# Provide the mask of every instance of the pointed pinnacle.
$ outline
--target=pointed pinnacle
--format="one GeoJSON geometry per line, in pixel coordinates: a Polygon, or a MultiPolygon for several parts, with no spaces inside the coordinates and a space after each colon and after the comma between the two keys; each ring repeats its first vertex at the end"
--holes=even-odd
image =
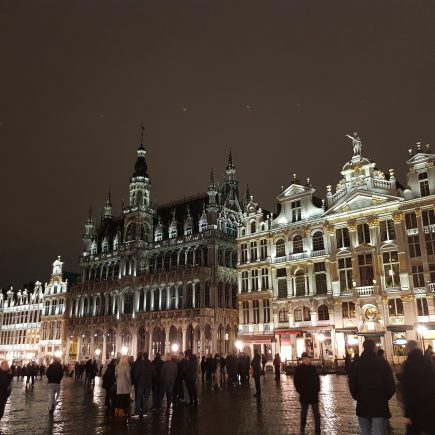
{"type": "Polygon", "coordinates": [[[230,167],[234,166],[233,165],[232,151],[231,147],[229,151],[228,162],[228,166],[230,167]]]}
{"type": "Polygon", "coordinates": [[[215,182],[214,171],[212,167],[210,175],[210,186],[215,186],[215,182]]]}

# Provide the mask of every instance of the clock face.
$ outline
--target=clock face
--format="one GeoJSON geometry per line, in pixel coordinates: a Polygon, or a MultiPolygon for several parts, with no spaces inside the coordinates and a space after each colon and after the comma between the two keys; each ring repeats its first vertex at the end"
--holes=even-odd
{"type": "Polygon", "coordinates": [[[378,312],[376,307],[373,305],[368,305],[364,310],[364,316],[366,320],[372,321],[376,319],[377,317],[378,312]]]}

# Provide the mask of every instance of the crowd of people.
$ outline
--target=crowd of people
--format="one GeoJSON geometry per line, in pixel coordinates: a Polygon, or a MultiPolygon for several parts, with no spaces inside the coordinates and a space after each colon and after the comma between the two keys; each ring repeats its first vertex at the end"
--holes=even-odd
{"type": "MultiPolygon", "coordinates": [[[[105,404],[108,413],[117,418],[143,418],[151,410],[160,411],[166,398],[166,409],[172,406],[185,405],[198,406],[197,384],[199,380],[220,392],[226,382],[232,388],[249,385],[252,376],[255,386],[255,397],[261,401],[261,376],[265,375],[265,357],[255,350],[253,358],[244,353],[232,354],[225,357],[218,354],[203,356],[200,361],[191,350],[182,353],[161,355],[157,353],[151,362],[147,353],[138,353],[137,358],[122,356],[111,360],[103,374],[103,366],[90,359],[72,366],[64,366],[57,357],[47,368],[31,362],[23,366],[9,366],[7,360],[0,363],[0,420],[3,416],[6,403],[11,392],[11,383],[14,376],[22,380],[26,377],[26,385],[34,385],[34,377],[46,375],[48,384],[48,412],[53,415],[60,391],[63,376],[73,376],[80,383],[85,375],[84,385],[92,387],[97,376],[102,376],[102,386],[105,390],[105,404]],[[132,395],[134,399],[134,413],[130,415],[132,395]]],[[[396,392],[396,400],[403,409],[407,435],[435,435],[433,420],[435,413],[435,357],[430,345],[423,354],[417,342],[409,341],[407,345],[408,356],[396,378],[382,350],[377,348],[373,340],[367,339],[363,344],[363,352],[352,360],[345,358],[350,392],[356,403],[356,412],[361,435],[386,435],[390,416],[389,401],[396,392]]],[[[320,379],[317,368],[311,364],[310,354],[303,352],[295,371],[293,381],[300,400],[300,433],[305,434],[308,410],[313,409],[315,435],[321,434],[321,418],[319,408],[320,379]]],[[[276,383],[280,382],[281,358],[276,353],[273,363],[276,383]]]]}

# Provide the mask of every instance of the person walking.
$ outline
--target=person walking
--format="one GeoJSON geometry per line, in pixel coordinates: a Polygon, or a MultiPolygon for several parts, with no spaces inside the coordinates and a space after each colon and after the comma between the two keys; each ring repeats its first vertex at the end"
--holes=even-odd
{"type": "Polygon", "coordinates": [[[142,417],[143,415],[147,415],[148,407],[149,397],[153,383],[156,373],[155,365],[149,360],[147,351],[142,354],[142,359],[137,366],[134,373],[135,378],[134,380],[137,390],[136,394],[135,409],[135,413],[133,417],[136,418],[142,417]]]}
{"type": "Polygon", "coordinates": [[[254,351],[254,357],[250,365],[251,365],[253,372],[253,376],[255,383],[256,392],[254,395],[258,400],[261,399],[261,389],[260,378],[262,373],[261,356],[256,348],[254,351]]]}
{"type": "Polygon", "coordinates": [[[357,401],[356,412],[358,419],[361,432],[361,435],[385,435],[387,427],[387,422],[391,415],[389,409],[388,402],[395,392],[396,387],[391,368],[386,360],[378,358],[376,352],[376,346],[374,340],[366,339],[363,344],[364,351],[358,359],[351,365],[349,373],[349,386],[352,397],[357,401]]]}
{"type": "Polygon", "coordinates": [[[214,374],[215,384],[215,388],[219,391],[223,390],[222,389],[222,363],[220,355],[216,353],[215,356],[215,369],[214,374]]]}
{"type": "Polygon", "coordinates": [[[172,359],[171,354],[168,353],[162,367],[161,376],[161,393],[160,404],[162,401],[165,394],[166,396],[166,408],[168,411],[173,400],[173,394],[174,386],[177,376],[177,364],[175,359],[172,359]]]}
{"type": "Polygon", "coordinates": [[[206,360],[205,356],[202,356],[200,365],[201,373],[201,380],[203,384],[205,380],[206,366],[206,360]]]}
{"type": "Polygon", "coordinates": [[[404,363],[400,383],[404,410],[404,414],[407,427],[407,435],[424,435],[435,434],[435,430],[433,420],[435,413],[435,372],[431,360],[424,356],[416,341],[409,341],[407,346],[408,352],[408,358],[404,363]]]}
{"type": "Polygon", "coordinates": [[[5,407],[8,399],[11,393],[11,387],[12,375],[7,361],[5,360],[0,363],[0,420],[3,418],[5,407]]]}
{"type": "Polygon", "coordinates": [[[59,358],[54,357],[52,362],[49,366],[46,371],[46,375],[48,382],[48,403],[49,413],[53,415],[55,408],[60,392],[60,384],[63,377],[63,369],[59,358]]]}
{"type": "Polygon", "coordinates": [[[305,435],[305,429],[308,410],[310,404],[313,412],[315,425],[315,434],[320,435],[321,431],[320,424],[319,399],[320,385],[320,379],[316,368],[311,363],[311,359],[308,353],[304,352],[301,354],[302,364],[296,367],[294,377],[294,383],[296,391],[299,393],[301,406],[300,433],[305,435]]]}
{"type": "Polygon", "coordinates": [[[133,364],[131,366],[131,376],[133,387],[134,385],[135,403],[137,400],[137,386],[136,381],[135,372],[138,368],[143,358],[143,354],[142,352],[138,352],[137,355],[137,357],[133,364]]]}
{"type": "Polygon", "coordinates": [[[128,412],[130,404],[131,382],[131,371],[127,356],[122,356],[118,364],[115,369],[116,382],[117,386],[116,406],[115,411],[115,416],[124,417],[128,412]]]}
{"type": "Polygon", "coordinates": [[[105,404],[108,412],[113,408],[115,408],[116,402],[116,374],[115,376],[116,359],[112,359],[107,368],[102,378],[103,382],[102,386],[106,391],[105,400],[105,404]]]}
{"type": "Polygon", "coordinates": [[[156,353],[156,354],[152,363],[155,369],[155,375],[152,382],[153,404],[153,409],[158,411],[161,407],[161,403],[160,401],[162,396],[161,391],[161,372],[163,364],[160,353],[156,353]]]}
{"type": "Polygon", "coordinates": [[[276,382],[280,382],[280,375],[281,363],[281,359],[279,353],[277,353],[273,361],[273,365],[275,370],[275,380],[276,382]]]}
{"type": "Polygon", "coordinates": [[[198,405],[197,387],[196,383],[198,374],[198,362],[196,357],[191,350],[187,350],[185,353],[187,360],[185,371],[185,380],[189,395],[190,405],[198,405]]]}

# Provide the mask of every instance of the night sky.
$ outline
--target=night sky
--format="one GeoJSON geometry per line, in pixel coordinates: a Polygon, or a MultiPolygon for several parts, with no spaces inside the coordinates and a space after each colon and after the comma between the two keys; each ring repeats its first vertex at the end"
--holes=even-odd
{"type": "Polygon", "coordinates": [[[352,155],[351,143],[344,135],[357,130],[363,141],[363,154],[375,161],[382,171],[393,167],[403,184],[408,150],[418,141],[435,144],[435,1],[230,0],[162,1],[127,0],[43,1],[0,0],[0,90],[1,198],[0,287],[20,286],[27,281],[48,281],[53,260],[61,254],[66,270],[76,270],[82,246],[83,225],[91,205],[97,215],[110,187],[115,211],[119,213],[122,199],[128,200],[128,180],[133,171],[142,120],[145,126],[145,139],[153,199],[161,203],[206,190],[212,166],[219,175],[226,165],[228,151],[231,147],[243,192],[248,182],[252,193],[263,208],[275,210],[275,200],[281,185],[288,186],[294,172],[303,180],[309,176],[319,196],[325,197],[325,185],[338,183],[342,166],[352,155]]]}

